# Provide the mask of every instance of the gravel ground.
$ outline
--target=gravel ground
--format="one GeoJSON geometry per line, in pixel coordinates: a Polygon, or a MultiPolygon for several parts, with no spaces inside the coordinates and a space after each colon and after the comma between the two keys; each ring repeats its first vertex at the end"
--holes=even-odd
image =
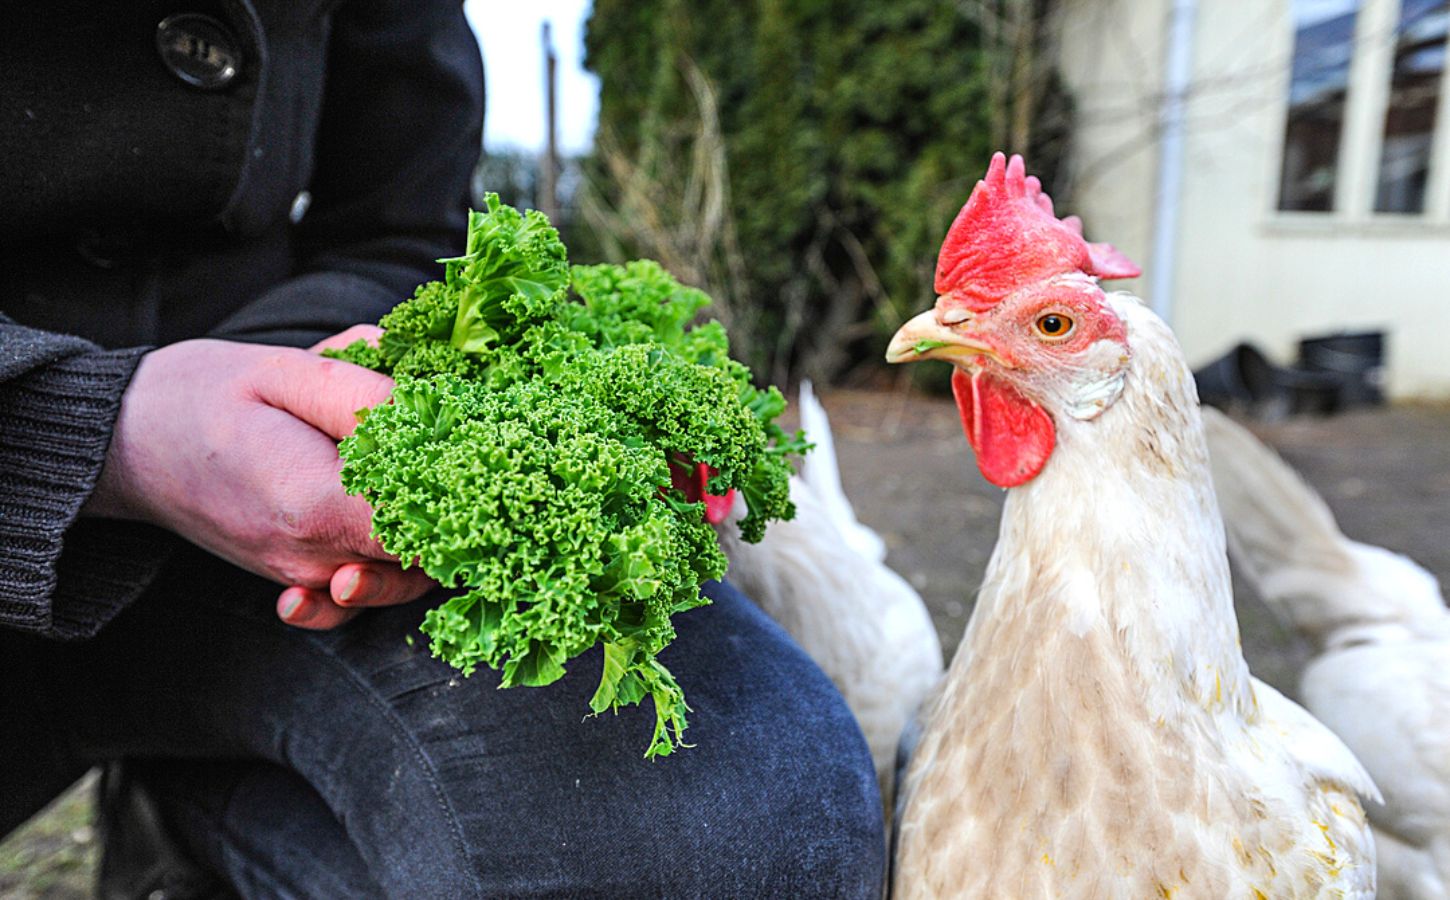
{"type": "MultiPolygon", "coordinates": [[[[977,471],[951,401],[902,392],[833,391],[822,396],[832,420],[845,487],[863,521],[879,531],[889,544],[889,562],[924,595],[948,654],[958,645],[995,539],[1003,492],[984,481],[977,471]]],[[[1298,419],[1272,425],[1253,425],[1255,431],[1277,449],[1324,495],[1349,536],[1408,554],[1450,585],[1450,406],[1413,405],[1348,414],[1328,419],[1298,419]]],[[[90,824],[89,780],[74,789],[0,844],[0,898],[77,898],[89,896],[96,851],[90,824]]],[[[1292,696],[1308,650],[1247,590],[1238,585],[1237,603],[1246,656],[1256,674],[1292,696]]]]}

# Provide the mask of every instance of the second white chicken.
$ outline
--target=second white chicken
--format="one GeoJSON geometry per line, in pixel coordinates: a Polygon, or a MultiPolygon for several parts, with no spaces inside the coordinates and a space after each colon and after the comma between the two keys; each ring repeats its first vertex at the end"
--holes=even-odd
{"type": "Polygon", "coordinates": [[[759,545],[742,542],[733,523],[746,514],[745,502],[737,495],[730,518],[717,529],[722,549],[730,560],[729,579],[789,632],[838,687],[862,728],[873,758],[886,810],[891,809],[896,750],[904,726],[943,674],[941,644],[920,595],[883,561],[882,539],[857,521],[841,487],[827,414],[806,385],[801,394],[801,414],[808,438],[817,444],[798,476],[791,478],[791,498],[797,508],[794,520],[773,522],[759,545]]]}
{"type": "Polygon", "coordinates": [[[1366,804],[1377,847],[1380,900],[1447,900],[1450,896],[1450,616],[1435,578],[1409,558],[1344,537],[1327,505],[1279,456],[1223,414],[1208,408],[1203,410],[1217,493],[1224,515],[1232,562],[1264,601],[1315,646],[1315,656],[1302,673],[1301,694],[1305,706],[1349,745],[1384,794],[1384,804],[1366,804]]]}

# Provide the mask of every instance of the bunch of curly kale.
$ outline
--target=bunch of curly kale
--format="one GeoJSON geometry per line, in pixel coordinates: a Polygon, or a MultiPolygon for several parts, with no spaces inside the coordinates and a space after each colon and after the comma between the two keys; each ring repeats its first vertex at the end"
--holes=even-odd
{"type": "Polygon", "coordinates": [[[672,487],[672,474],[708,465],[710,494],[742,491],[750,509],[741,536],[759,541],[769,520],[791,518],[786,455],[809,449],[800,434],[788,435],[772,422],[786,404],[777,389],[754,389],[745,368],[729,358],[725,330],[716,322],[687,328],[709,297],[679,284],[655,262],[570,268],[557,233],[540,212],[521,213],[489,194],[486,211],[471,214],[466,254],[446,262],[444,281],[428,283],[379,322],[386,331],[377,347],[358,342],[335,355],[397,378],[392,402],[360,413],[360,425],[342,445],[344,487],[372,503],[374,533],[385,549],[458,592],[423,621],[434,653],[468,675],[479,663],[502,670],[502,686],[550,684],[564,674],[567,661],[602,642],[604,671],[590,706],[596,713],[653,698],[657,724],[646,756],[666,755],[682,744],[688,709],[681,688],[656,656],[674,638],[672,615],[709,602],[698,594],[702,581],[723,576],[726,564],[700,504],[672,487]]]}

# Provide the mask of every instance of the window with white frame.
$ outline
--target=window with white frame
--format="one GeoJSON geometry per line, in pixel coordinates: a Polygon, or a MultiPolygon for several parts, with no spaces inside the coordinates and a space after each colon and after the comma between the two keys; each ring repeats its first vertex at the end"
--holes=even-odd
{"type": "Polygon", "coordinates": [[[1358,0],[1295,0],[1292,6],[1295,30],[1295,38],[1290,77],[1290,96],[1282,160],[1278,209],[1297,211],[1330,211],[1333,207],[1354,42],[1358,0]]]}
{"type": "Polygon", "coordinates": [[[1376,212],[1420,213],[1424,211],[1441,85],[1446,59],[1447,26],[1450,22],[1450,3],[1445,0],[1403,0],[1395,34],[1394,59],[1383,136],[1374,208],[1376,212]]]}
{"type": "Polygon", "coordinates": [[[1437,177],[1431,175],[1437,166],[1437,130],[1446,130],[1442,96],[1450,16],[1450,0],[1291,0],[1295,40],[1289,75],[1289,99],[1281,161],[1277,207],[1280,211],[1423,214],[1437,177]]]}

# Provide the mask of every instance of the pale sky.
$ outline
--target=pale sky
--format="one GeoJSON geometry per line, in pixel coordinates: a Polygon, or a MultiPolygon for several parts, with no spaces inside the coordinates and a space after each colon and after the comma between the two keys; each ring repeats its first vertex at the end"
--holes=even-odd
{"type": "Polygon", "coordinates": [[[487,107],[484,142],[489,151],[512,147],[534,150],[542,149],[545,138],[543,90],[544,73],[541,25],[547,18],[552,24],[558,76],[557,111],[560,151],[575,154],[590,148],[597,117],[597,79],[583,69],[583,26],[591,0],[466,0],[464,10],[482,45],[487,87],[487,107]]]}

